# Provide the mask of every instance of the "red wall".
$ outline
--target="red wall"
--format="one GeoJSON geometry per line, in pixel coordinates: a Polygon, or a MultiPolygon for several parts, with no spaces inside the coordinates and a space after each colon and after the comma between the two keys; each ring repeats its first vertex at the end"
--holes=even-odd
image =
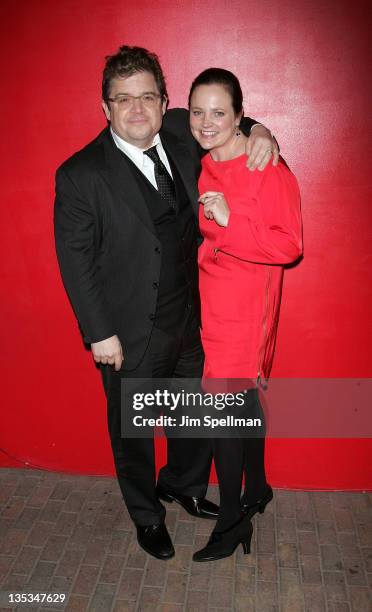
{"type": "MultiPolygon", "coordinates": [[[[190,82],[199,71],[211,65],[229,68],[239,75],[244,89],[246,112],[271,127],[281,145],[282,152],[298,178],[302,190],[305,237],[305,260],[286,274],[274,376],[303,377],[371,377],[371,222],[370,117],[371,85],[368,47],[371,29],[367,2],[280,1],[210,0],[198,3],[138,0],[135,4],[111,0],[64,0],[60,2],[25,0],[1,5],[0,14],[3,31],[1,39],[2,113],[1,164],[3,168],[1,214],[1,298],[3,409],[1,447],[19,463],[4,455],[2,463],[38,465],[48,469],[93,473],[112,473],[112,462],[106,431],[104,394],[89,353],[83,350],[78,329],[59,276],[52,237],[52,212],[55,169],[64,159],[96,135],[105,123],[100,107],[100,80],[104,57],[123,43],[142,45],[158,53],[168,79],[171,106],[185,106],[190,82]]],[[[366,457],[371,447],[368,440],[269,440],[267,457],[270,480],[274,486],[359,489],[372,486],[366,457]]]]}

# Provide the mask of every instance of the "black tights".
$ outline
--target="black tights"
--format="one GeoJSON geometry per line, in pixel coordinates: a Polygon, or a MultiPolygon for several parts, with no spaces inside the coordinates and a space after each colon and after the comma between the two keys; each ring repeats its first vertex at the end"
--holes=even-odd
{"type": "Polygon", "coordinates": [[[243,472],[245,476],[245,489],[243,497],[245,503],[252,504],[259,500],[263,493],[266,485],[266,479],[264,462],[265,434],[265,423],[264,414],[258,396],[257,389],[247,391],[247,400],[244,407],[244,417],[249,418],[260,418],[262,425],[260,432],[261,437],[239,438],[217,438],[213,440],[213,454],[220,491],[220,509],[218,518],[214,531],[222,531],[227,529],[242,516],[241,505],[241,492],[243,472]]]}

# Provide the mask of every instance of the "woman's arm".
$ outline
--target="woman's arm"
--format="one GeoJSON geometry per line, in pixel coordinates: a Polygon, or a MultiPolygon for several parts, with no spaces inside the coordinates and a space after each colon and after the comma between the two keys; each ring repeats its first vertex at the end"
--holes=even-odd
{"type": "Polygon", "coordinates": [[[251,262],[265,264],[287,264],[296,260],[302,253],[302,227],[299,188],[295,177],[282,162],[276,168],[269,164],[263,173],[255,173],[251,178],[255,177],[253,190],[247,195],[250,201],[246,214],[230,212],[227,226],[222,233],[216,248],[229,254],[251,262]]]}

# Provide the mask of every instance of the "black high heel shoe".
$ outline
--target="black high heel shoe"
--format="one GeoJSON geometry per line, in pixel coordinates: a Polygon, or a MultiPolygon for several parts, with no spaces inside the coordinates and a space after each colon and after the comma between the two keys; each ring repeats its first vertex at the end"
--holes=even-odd
{"type": "Polygon", "coordinates": [[[241,506],[243,511],[248,518],[252,518],[258,511],[260,514],[264,513],[265,509],[267,505],[273,498],[273,491],[270,485],[267,484],[262,498],[255,503],[250,505],[243,502],[241,506]]]}
{"type": "Polygon", "coordinates": [[[202,549],[194,553],[193,560],[199,562],[213,561],[227,557],[233,554],[239,544],[242,544],[244,554],[249,554],[253,528],[252,524],[247,516],[243,516],[238,522],[234,524],[228,529],[224,531],[212,533],[206,546],[202,549]]]}

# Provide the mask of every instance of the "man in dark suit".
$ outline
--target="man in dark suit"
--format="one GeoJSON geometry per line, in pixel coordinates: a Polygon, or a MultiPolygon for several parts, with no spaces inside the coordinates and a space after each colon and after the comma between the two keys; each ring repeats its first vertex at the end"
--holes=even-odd
{"type": "MultiPolygon", "coordinates": [[[[200,164],[200,152],[188,129],[186,112],[181,109],[168,112],[162,125],[167,103],[165,80],[156,56],[141,48],[123,46],[116,55],[107,58],[102,85],[103,108],[110,125],[93,141],[66,161],[58,170],[56,180],[55,229],[57,253],[63,280],[86,342],[90,344],[94,360],[100,364],[107,398],[109,430],[119,485],[129,512],[137,528],[138,543],[149,553],[162,560],[174,556],[174,549],[164,522],[165,510],[160,500],[179,502],[191,515],[216,519],[219,507],[205,499],[211,461],[211,450],[208,441],[197,439],[168,439],[168,463],[161,471],[155,488],[154,441],[148,438],[121,438],[121,381],[122,377],[141,378],[178,377],[201,378],[203,355],[199,332],[199,302],[197,272],[197,181],[200,164]]],[[[250,141],[252,166],[268,163],[275,146],[270,134],[261,126],[250,141]]]]}

